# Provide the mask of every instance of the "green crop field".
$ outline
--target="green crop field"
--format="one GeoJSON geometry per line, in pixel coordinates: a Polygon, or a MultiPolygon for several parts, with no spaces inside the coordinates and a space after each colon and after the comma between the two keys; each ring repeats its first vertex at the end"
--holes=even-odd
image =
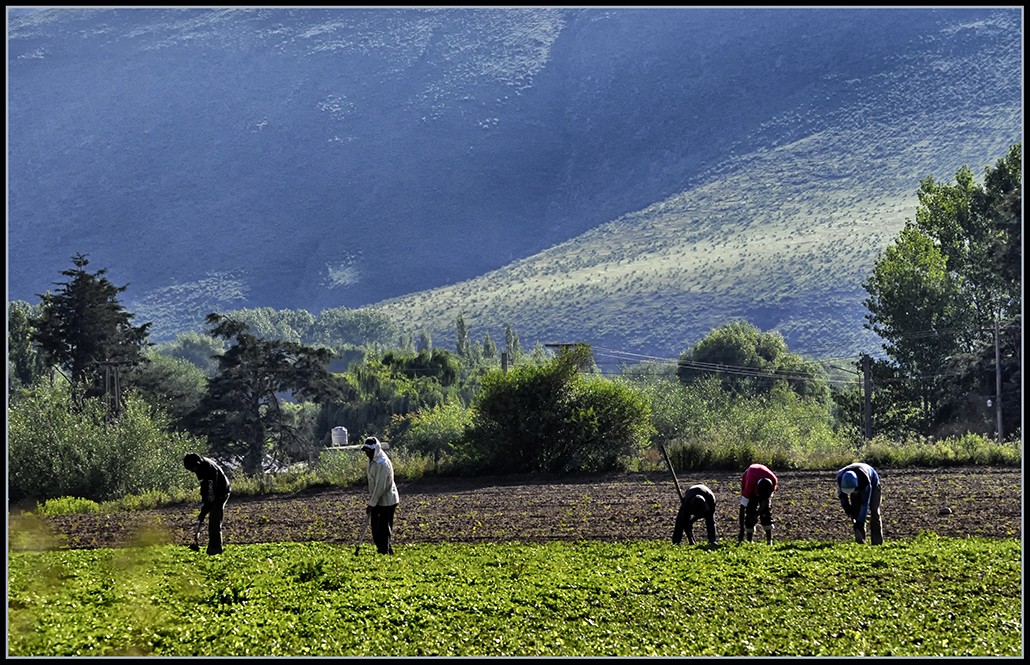
{"type": "Polygon", "coordinates": [[[1019,540],[951,539],[923,533],[918,538],[872,546],[805,541],[762,544],[676,547],[667,542],[556,542],[545,544],[441,544],[404,546],[395,557],[377,556],[369,546],[356,555],[353,547],[315,543],[286,543],[237,546],[214,558],[172,545],[90,550],[9,551],[8,656],[102,656],[125,655],[190,656],[668,656],[773,655],[1020,656],[1022,648],[1022,554],[1019,540]]]}

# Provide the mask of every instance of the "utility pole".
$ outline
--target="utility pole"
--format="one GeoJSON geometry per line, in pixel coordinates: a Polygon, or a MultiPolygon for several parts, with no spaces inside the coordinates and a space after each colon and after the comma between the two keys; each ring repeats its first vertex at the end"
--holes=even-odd
{"type": "Polygon", "coordinates": [[[108,409],[108,419],[113,421],[120,417],[121,413],[121,388],[119,372],[119,366],[127,366],[131,363],[115,361],[103,361],[96,363],[103,368],[104,374],[104,389],[105,399],[108,409]]]}
{"type": "Polygon", "coordinates": [[[861,360],[864,380],[864,407],[863,412],[864,434],[867,441],[872,439],[871,402],[871,392],[872,388],[871,381],[871,359],[867,354],[863,354],[861,360]]]}
{"type": "Polygon", "coordinates": [[[1002,386],[1000,360],[999,324],[996,318],[994,329],[994,344],[996,371],[996,390],[995,397],[997,438],[999,444],[1003,443],[1002,400],[1001,395],[1002,386]]]}

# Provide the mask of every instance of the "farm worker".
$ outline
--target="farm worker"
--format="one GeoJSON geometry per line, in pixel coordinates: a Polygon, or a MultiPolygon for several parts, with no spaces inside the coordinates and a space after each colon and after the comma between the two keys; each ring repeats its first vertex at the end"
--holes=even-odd
{"type": "Polygon", "coordinates": [[[871,534],[871,544],[878,545],[883,541],[880,511],[881,499],[881,487],[877,472],[870,465],[863,463],[854,463],[841,468],[836,475],[836,481],[840,503],[845,513],[852,518],[856,543],[865,543],[865,524],[868,516],[871,534]]]}
{"type": "Polygon", "coordinates": [[[369,437],[364,440],[362,448],[369,460],[367,473],[369,496],[366,511],[370,517],[371,534],[379,554],[394,554],[391,542],[395,510],[399,502],[399,494],[395,483],[393,466],[376,437],[369,437]]]}
{"type": "Polygon", "coordinates": [[[195,533],[201,532],[205,516],[209,516],[207,554],[214,555],[222,553],[223,549],[221,528],[224,515],[224,509],[230,495],[231,485],[223,469],[213,459],[201,456],[195,453],[187,453],[183,459],[184,467],[196,474],[200,484],[202,503],[195,533]]]}
{"type": "Polygon", "coordinates": [[[760,521],[765,531],[767,544],[771,544],[773,524],[771,516],[771,500],[773,493],[778,487],[778,481],[776,476],[767,466],[760,464],[753,464],[747,468],[742,476],[741,489],[741,499],[738,518],[739,528],[737,543],[741,543],[746,538],[748,542],[752,542],[756,523],[760,521]]]}
{"type": "Polygon", "coordinates": [[[704,484],[697,484],[690,487],[682,498],[675,525],[672,541],[674,545],[680,545],[684,531],[687,536],[689,544],[694,545],[695,541],[692,534],[694,522],[699,519],[704,519],[707,531],[708,542],[713,545],[717,543],[715,520],[716,500],[713,491],[704,484]]]}

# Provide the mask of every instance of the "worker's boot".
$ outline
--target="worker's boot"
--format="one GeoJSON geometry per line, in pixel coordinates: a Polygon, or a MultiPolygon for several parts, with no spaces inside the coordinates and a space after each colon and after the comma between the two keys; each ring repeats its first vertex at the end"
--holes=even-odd
{"type": "Polygon", "coordinates": [[[769,529],[765,529],[765,532],[766,544],[771,545],[772,543],[772,530],[770,527],[769,529]]]}
{"type": "Polygon", "coordinates": [[[864,544],[865,540],[865,534],[863,525],[859,524],[855,524],[854,527],[855,539],[856,543],[860,544],[864,544]]]}

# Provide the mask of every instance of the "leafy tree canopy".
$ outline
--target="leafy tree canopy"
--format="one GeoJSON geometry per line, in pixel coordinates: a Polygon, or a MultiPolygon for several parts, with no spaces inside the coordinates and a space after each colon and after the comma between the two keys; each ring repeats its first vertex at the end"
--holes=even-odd
{"type": "Polygon", "coordinates": [[[39,308],[24,301],[16,300],[8,303],[7,329],[8,333],[8,394],[13,395],[17,388],[31,386],[47,372],[43,356],[37,349],[33,341],[33,330],[32,319],[39,316],[39,308]]]}
{"type": "Polygon", "coordinates": [[[310,337],[305,340],[309,344],[329,346],[335,348],[347,345],[384,345],[391,344],[399,337],[399,329],[390,317],[382,313],[366,309],[349,309],[344,307],[323,310],[315,319],[310,337]]]}
{"type": "Polygon", "coordinates": [[[823,370],[818,364],[788,350],[783,337],[776,332],[763,332],[747,321],[734,321],[714,330],[680,355],[676,374],[683,384],[692,385],[714,373],[719,376],[724,390],[746,395],[769,393],[777,384],[784,384],[799,395],[805,397],[826,398],[829,394],[823,370]]]}
{"type": "Polygon", "coordinates": [[[1019,388],[1019,348],[1022,344],[1021,313],[1022,300],[1021,253],[1021,143],[1015,143],[993,167],[986,167],[982,184],[976,182],[973,170],[965,166],[956,171],[954,184],[926,178],[919,184],[917,213],[875,263],[871,277],[862,285],[870,296],[865,301],[867,326],[881,337],[887,357],[872,364],[879,391],[889,393],[895,413],[913,413],[913,419],[895,419],[928,435],[951,419],[983,420],[975,411],[961,406],[964,401],[974,405],[986,402],[984,395],[994,395],[999,374],[1003,384],[1001,400],[1008,418],[1020,423],[1021,397],[1019,388]],[[994,362],[996,337],[1001,363],[994,362]]]}
{"type": "Polygon", "coordinates": [[[178,334],[172,341],[154,345],[153,351],[163,356],[183,360],[193,364],[203,372],[205,376],[210,377],[214,376],[218,368],[218,359],[225,351],[225,341],[198,332],[190,331],[178,334]]]}

